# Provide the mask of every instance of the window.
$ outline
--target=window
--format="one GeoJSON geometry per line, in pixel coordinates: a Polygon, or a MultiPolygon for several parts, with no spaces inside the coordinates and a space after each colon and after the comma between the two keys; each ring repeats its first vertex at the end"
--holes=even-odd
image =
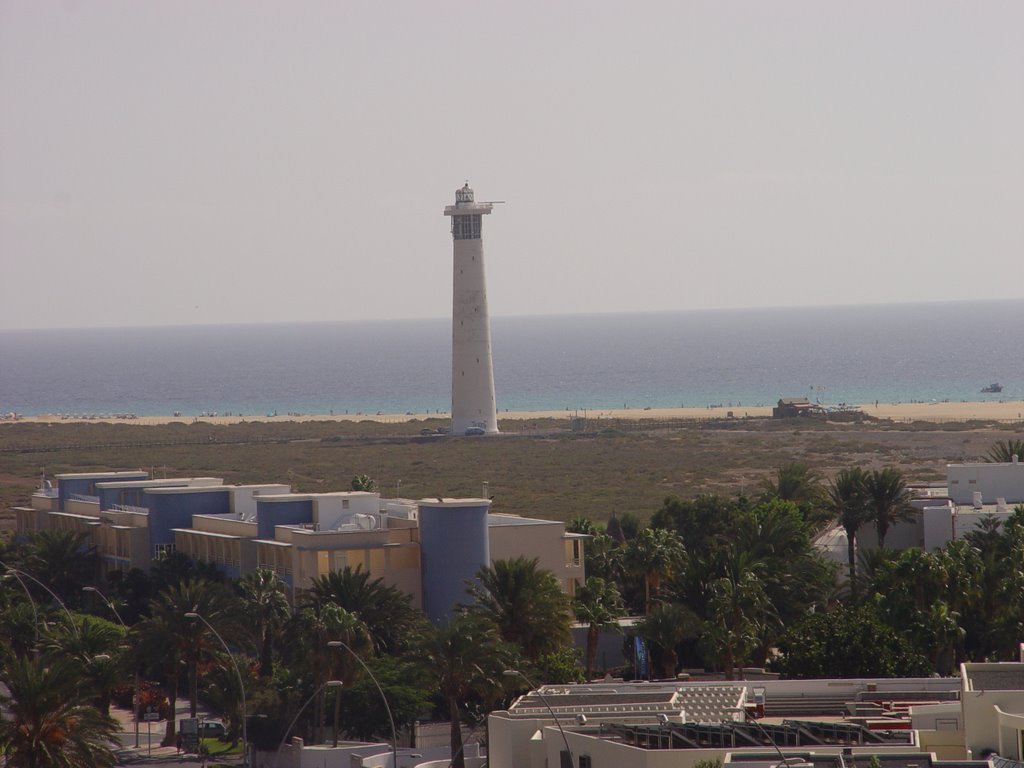
{"type": "Polygon", "coordinates": [[[579,759],[579,768],[592,768],[591,759],[589,755],[580,755],[578,759],[579,759]]]}
{"type": "Polygon", "coordinates": [[[581,543],[579,539],[572,539],[572,566],[579,566],[582,558],[581,543]]]}
{"type": "Polygon", "coordinates": [[[475,214],[473,215],[452,216],[452,230],[453,238],[457,240],[464,239],[480,239],[481,235],[481,214],[475,214]]]}
{"type": "Polygon", "coordinates": [[[175,552],[175,546],[172,542],[171,544],[157,544],[155,547],[155,559],[160,560],[164,559],[175,552]]]}

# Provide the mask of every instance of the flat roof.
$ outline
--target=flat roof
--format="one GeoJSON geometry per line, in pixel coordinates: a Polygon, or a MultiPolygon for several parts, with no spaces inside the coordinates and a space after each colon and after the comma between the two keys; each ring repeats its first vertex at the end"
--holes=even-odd
{"type": "Polygon", "coordinates": [[[557,525],[562,525],[559,521],[546,520],[522,517],[517,515],[512,515],[504,513],[488,513],[488,526],[515,526],[544,524],[557,525]]]}
{"type": "Polygon", "coordinates": [[[162,487],[146,488],[147,493],[164,495],[212,492],[227,492],[235,486],[216,485],[214,486],[184,486],[162,487]]]}
{"type": "Polygon", "coordinates": [[[1024,461],[1020,461],[1016,462],[952,462],[947,464],[947,467],[996,467],[1019,466],[1024,470],[1024,461]]]}
{"type": "Polygon", "coordinates": [[[292,493],[270,494],[260,494],[259,501],[279,502],[315,500],[322,498],[379,497],[379,493],[363,491],[340,491],[338,492],[310,493],[292,493]]]}
{"type": "Polygon", "coordinates": [[[440,507],[449,507],[453,508],[485,505],[489,507],[491,503],[490,499],[474,498],[443,498],[436,497],[420,499],[417,503],[419,506],[440,507]]]}
{"type": "Polygon", "coordinates": [[[970,691],[999,690],[1024,691],[1024,663],[990,663],[977,666],[970,664],[964,664],[970,691]]]}
{"type": "Polygon", "coordinates": [[[170,530],[175,533],[181,532],[181,533],[214,538],[237,540],[244,538],[246,538],[238,535],[217,533],[213,532],[190,528],[174,528],[170,530]]]}
{"type": "Polygon", "coordinates": [[[203,477],[193,478],[172,478],[139,480],[109,481],[95,484],[97,488],[107,489],[114,488],[159,487],[174,487],[183,485],[193,487],[209,487],[209,485],[203,486],[191,485],[198,482],[207,482],[213,485],[223,484],[223,478],[203,477]]]}
{"type": "Polygon", "coordinates": [[[140,476],[148,476],[148,472],[141,470],[135,471],[98,472],[84,473],[61,473],[54,475],[58,480],[65,479],[94,479],[111,478],[111,479],[132,477],[137,478],[140,476]]]}
{"type": "Polygon", "coordinates": [[[199,486],[183,486],[165,487],[147,488],[147,493],[162,494],[191,493],[197,493],[213,491],[222,492],[229,492],[243,490],[259,490],[267,488],[279,488],[284,486],[277,484],[248,484],[246,485],[221,485],[199,486]]]}

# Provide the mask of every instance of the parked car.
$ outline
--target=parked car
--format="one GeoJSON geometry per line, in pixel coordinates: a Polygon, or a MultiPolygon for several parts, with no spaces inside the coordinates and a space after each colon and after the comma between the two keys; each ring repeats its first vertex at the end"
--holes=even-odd
{"type": "Polygon", "coordinates": [[[202,721],[199,725],[199,736],[202,738],[215,738],[222,739],[226,737],[226,729],[223,723],[214,721],[202,721]]]}
{"type": "Polygon", "coordinates": [[[486,434],[485,429],[481,427],[472,426],[465,430],[465,435],[469,436],[472,435],[482,435],[486,434]]]}

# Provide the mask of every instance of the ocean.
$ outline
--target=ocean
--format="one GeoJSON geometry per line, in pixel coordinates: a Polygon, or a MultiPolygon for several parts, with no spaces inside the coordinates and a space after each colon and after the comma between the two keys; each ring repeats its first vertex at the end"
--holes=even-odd
{"type": "MultiPolygon", "coordinates": [[[[984,302],[491,318],[498,409],[506,411],[773,404],[779,397],[802,396],[828,404],[944,400],[1024,399],[1024,300],[984,302]],[[980,390],[994,381],[1003,384],[1002,394],[983,394],[980,390]]],[[[0,331],[0,412],[89,414],[194,415],[216,412],[259,416],[271,413],[420,413],[450,410],[450,319],[133,328],[0,331]]]]}

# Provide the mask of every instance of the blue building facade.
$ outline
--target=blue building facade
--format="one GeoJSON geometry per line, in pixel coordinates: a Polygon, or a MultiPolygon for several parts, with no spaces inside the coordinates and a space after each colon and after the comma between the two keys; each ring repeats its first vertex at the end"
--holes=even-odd
{"type": "Polygon", "coordinates": [[[225,514],[231,512],[231,487],[213,487],[206,488],[172,489],[168,492],[164,492],[160,489],[151,489],[144,495],[149,512],[148,521],[151,557],[157,557],[167,550],[172,549],[175,542],[174,528],[191,528],[193,515],[225,514]]]}
{"type": "Polygon", "coordinates": [[[444,624],[451,618],[455,606],[469,601],[466,591],[468,582],[474,581],[478,570],[490,564],[488,525],[489,500],[454,500],[433,502],[424,500],[419,502],[419,518],[421,549],[421,574],[424,612],[433,624],[444,624]]]}
{"type": "Polygon", "coordinates": [[[66,502],[75,497],[87,497],[98,498],[97,484],[112,481],[148,480],[149,476],[148,472],[142,470],[135,472],[128,471],[124,472],[77,474],[66,474],[58,475],[58,511],[64,511],[66,502]]]}

